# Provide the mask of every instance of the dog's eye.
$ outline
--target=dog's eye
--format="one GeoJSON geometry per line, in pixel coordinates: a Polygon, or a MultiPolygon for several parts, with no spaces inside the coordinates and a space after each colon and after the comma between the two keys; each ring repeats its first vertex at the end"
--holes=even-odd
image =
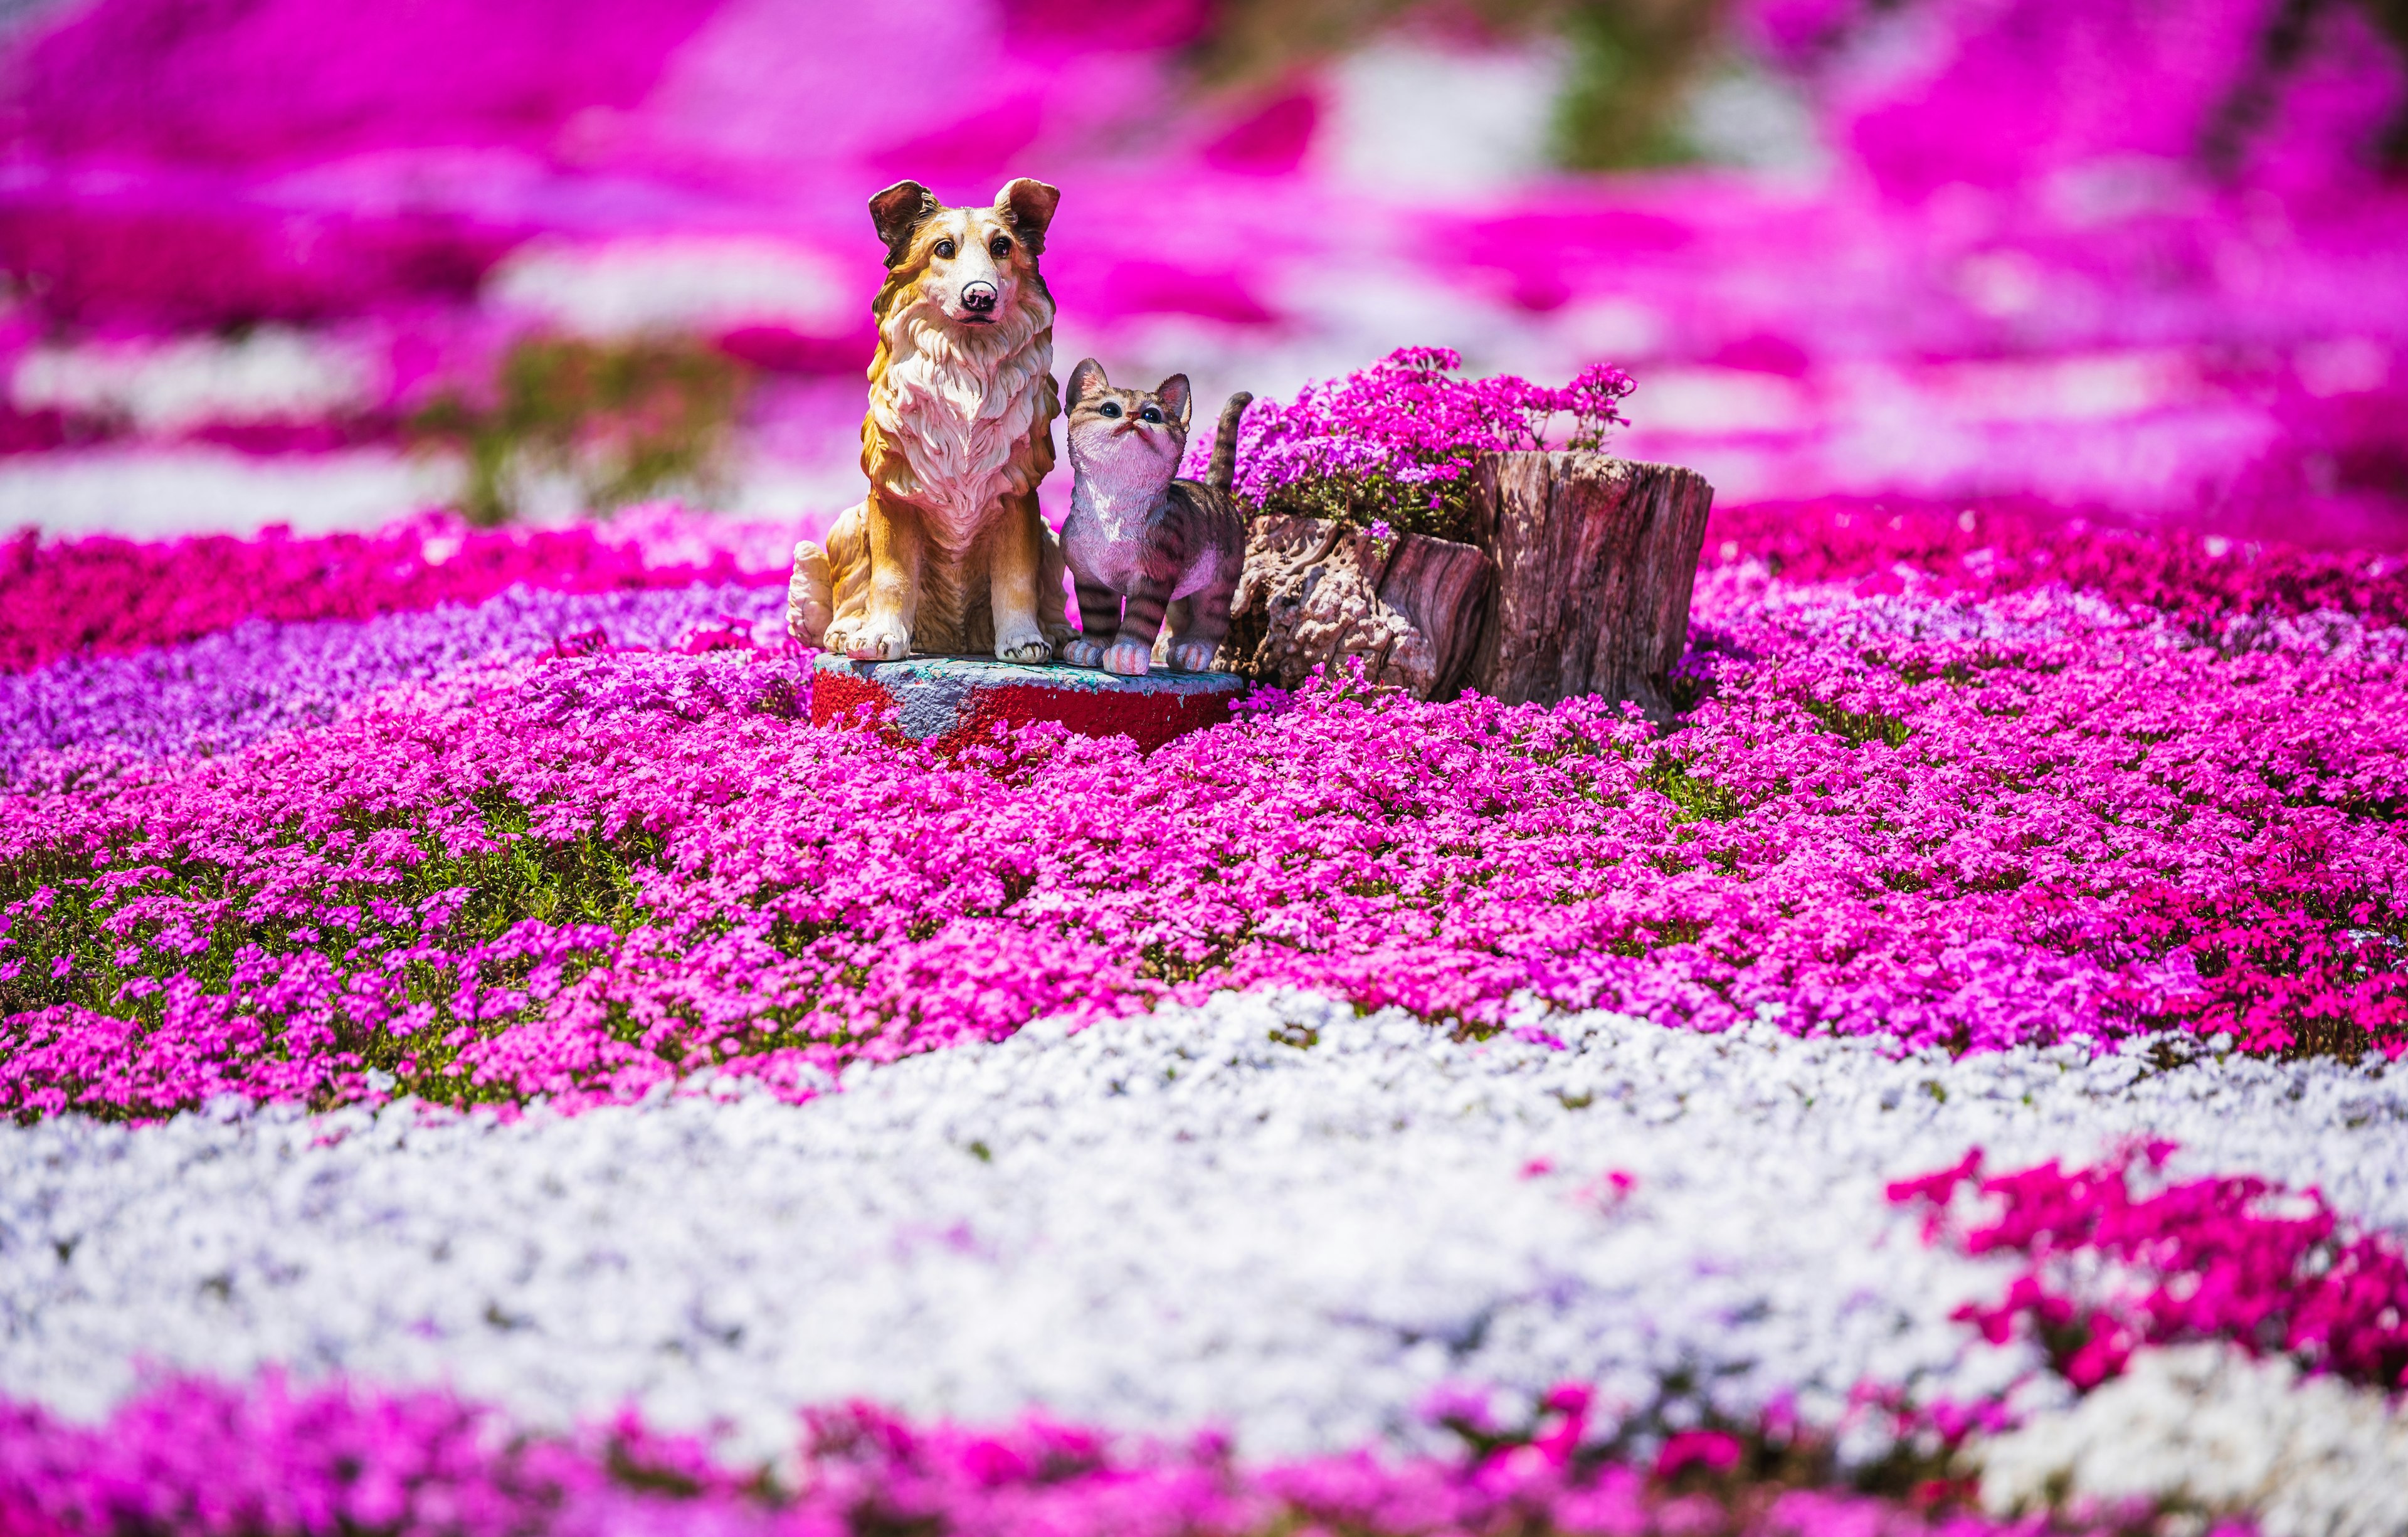
{"type": "Polygon", "coordinates": [[[1164,422],[1163,412],[1155,406],[1147,406],[1140,411],[1140,419],[1146,423],[1158,424],[1164,422]]]}
{"type": "Polygon", "coordinates": [[[951,239],[941,239],[934,246],[934,254],[940,259],[951,259],[957,254],[957,245],[951,239]]]}
{"type": "Polygon", "coordinates": [[[988,247],[991,255],[998,259],[1008,255],[1011,248],[1011,241],[1008,237],[997,236],[990,240],[988,247]]]}
{"type": "Polygon", "coordinates": [[[1123,415],[1123,410],[1118,403],[1107,401],[1098,407],[1099,413],[1104,417],[1117,419],[1123,415]]]}

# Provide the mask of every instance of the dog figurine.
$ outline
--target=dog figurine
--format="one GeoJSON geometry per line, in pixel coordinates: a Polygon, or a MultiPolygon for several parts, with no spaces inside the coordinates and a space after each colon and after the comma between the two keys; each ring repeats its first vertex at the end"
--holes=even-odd
{"type": "Polygon", "coordinates": [[[868,200],[877,234],[886,246],[886,276],[872,306],[879,331],[860,454],[869,494],[837,519],[824,550],[807,541],[796,546],[788,625],[796,639],[863,660],[899,660],[910,653],[991,652],[1005,662],[1045,663],[1072,634],[1063,613],[1063,554],[1039,515],[1036,489],[1055,461],[1051,424],[1061,409],[1052,367],[1054,305],[1037,265],[1060,195],[1055,188],[1025,177],[1007,182],[991,207],[948,208],[916,181],[900,181],[868,200]]]}

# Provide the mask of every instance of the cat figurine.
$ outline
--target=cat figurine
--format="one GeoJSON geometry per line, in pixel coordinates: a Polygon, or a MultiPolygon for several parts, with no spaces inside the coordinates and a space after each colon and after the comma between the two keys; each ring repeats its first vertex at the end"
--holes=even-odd
{"type": "Polygon", "coordinates": [[[1252,395],[1235,394],[1224,408],[1205,481],[1175,478],[1186,447],[1192,402],[1186,376],[1174,374],[1151,392],[1113,388],[1100,364],[1089,357],[1069,374],[1064,401],[1068,449],[1075,478],[1071,508],[1061,533],[1063,552],[1074,581],[1082,631],[1061,651],[1064,661],[1124,677],[1147,673],[1159,629],[1168,620],[1168,667],[1176,671],[1207,671],[1229,626],[1229,605],[1244,564],[1245,528],[1231,498],[1238,424],[1252,395]]]}

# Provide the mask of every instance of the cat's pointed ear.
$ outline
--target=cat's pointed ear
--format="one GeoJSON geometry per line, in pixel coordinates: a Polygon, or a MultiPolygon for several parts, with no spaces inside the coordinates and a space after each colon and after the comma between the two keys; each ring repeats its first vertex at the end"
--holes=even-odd
{"type": "Polygon", "coordinates": [[[1182,433],[1189,427],[1192,417],[1192,393],[1189,381],[1184,374],[1174,374],[1158,385],[1154,394],[1176,421],[1182,433]]]}
{"type": "Polygon", "coordinates": [[[924,220],[942,210],[940,201],[920,183],[906,179],[871,196],[868,206],[878,237],[887,246],[886,265],[892,268],[905,257],[913,233],[924,220]]]}
{"type": "Polygon", "coordinates": [[[1043,254],[1046,235],[1061,195],[1057,188],[1029,178],[1018,178],[1005,184],[996,196],[995,208],[1009,223],[1031,257],[1043,254]]]}
{"type": "Polygon", "coordinates": [[[1109,380],[1103,367],[1096,359],[1090,357],[1082,360],[1070,372],[1063,403],[1065,414],[1074,409],[1082,398],[1110,387],[1109,380]]]}

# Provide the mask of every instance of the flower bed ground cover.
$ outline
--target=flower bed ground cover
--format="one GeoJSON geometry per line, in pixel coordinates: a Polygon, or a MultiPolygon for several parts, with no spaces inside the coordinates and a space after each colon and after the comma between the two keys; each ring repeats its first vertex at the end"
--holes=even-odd
{"type": "MultiPolygon", "coordinates": [[[[2400,151],[2401,69],[2366,6],[1737,0],[1712,54],[1801,162],[1778,180],[1706,167],[1591,180],[1449,158],[1542,103],[1535,53],[1412,34],[1263,89],[1178,102],[1181,61],[1239,6],[986,3],[345,7],[106,0],[0,21],[13,71],[0,215],[0,504],[46,526],[334,526],[450,493],[394,437],[452,399],[500,491],[573,440],[564,481],[630,496],[607,449],[647,406],[516,420],[499,382],[542,358],[701,364],[638,446],[783,514],[843,503],[876,270],[860,195],[906,174],[958,198],[1034,171],[1068,193],[1047,265],[1070,354],[1269,397],[1412,338],[1554,381],[1609,357],[1584,405],[1623,452],[1698,466],[1723,492],[1672,733],[1598,711],[1410,705],[1335,679],[1151,758],[1039,732],[945,759],[811,731],[800,663],[773,645],[789,527],[748,530],[668,515],[518,535],[422,521],[350,539],[14,544],[0,578],[0,1530],[101,1537],[798,1530],[857,1537],[2082,1531],[2392,1537],[2408,1527],[2402,1384],[2401,529],[2405,201],[2368,157],[2400,151]]],[[[1383,415],[1288,423],[1297,496],[1383,415]]]]}
{"type": "MultiPolygon", "coordinates": [[[[401,1530],[874,1528],[896,1508],[952,1531],[1025,1522],[1200,1533],[1338,1517],[1363,1530],[1973,1530],[2019,1519],[2146,1530],[2167,1517],[2375,1532],[2401,1466],[2391,1409],[2402,1199],[2400,574],[2390,558],[2055,522],[2034,509],[1826,502],[1725,510],[1709,537],[1676,730],[1590,706],[1416,705],[1334,679],[1151,754],[1037,729],[946,758],[808,725],[808,659],[783,653],[767,540],[655,517],[593,537],[625,576],[600,592],[495,549],[496,592],[401,571],[380,613],[280,612],[274,585],[126,651],[104,635],[8,677],[5,1098],[20,1125],[0,1134],[0,1378],[10,1384],[0,1503],[79,1534],[153,1513],[172,1530],[318,1531],[348,1517],[401,1530]],[[865,1398],[888,1405],[870,1464],[797,1451],[797,1414],[865,1398]],[[1108,1452],[1030,1486],[972,1446],[1034,1444],[1068,1423],[1108,1452]],[[1427,1416],[1469,1391],[1544,1442],[1479,1454],[1427,1416]],[[1929,1235],[1916,1181],[1979,1151],[1994,1179],[1929,1235]],[[2254,1463],[2197,1450],[2219,1414],[2286,1427],[2254,1463]],[[199,1459],[219,1434],[259,1445],[240,1478],[199,1459]],[[1591,1395],[1584,1417],[1537,1407],[1561,1383],[1591,1395]],[[1230,1453],[1178,1451],[1217,1426],[1230,1453]]],[[[224,562],[208,540],[157,549],[31,545],[30,559],[224,562]]]]}
{"type": "MultiPolygon", "coordinates": [[[[1613,1466],[1649,1468],[1684,1431],[1813,1443],[1817,1487],[1901,1494],[1901,1469],[1938,1476],[1938,1426],[1976,1450],[2002,1421],[2044,1428],[2085,1405],[2042,1337],[2013,1329],[1994,1343],[1955,1314],[2007,1297],[2027,1258],[1926,1238],[1923,1212],[1889,1187],[1983,1146],[1996,1169],[2089,1165],[2135,1137],[2171,1138],[2165,1185],[2245,1169],[2394,1232],[2408,1223],[2401,1184],[2408,1114],[2396,1080],[2324,1060],[2282,1064],[2165,1049],[2099,1058],[2080,1048],[1899,1056],[1871,1041],[1799,1041],[1763,1025],[1716,1037],[1611,1015],[1540,1016],[1555,1039],[1456,1041],[1396,1011],[1367,1019],[1326,998],[1230,995],[1071,1034],[1064,1024],[847,1074],[844,1092],[796,1109],[739,1080],[697,1096],[566,1114],[429,1116],[413,1105],[318,1117],[227,1108],[140,1128],[64,1117],[0,1135],[1,1305],[17,1324],[0,1357],[13,1392],[84,1424],[139,1396],[144,1364],[238,1386],[268,1365],[406,1392],[442,1383],[538,1438],[607,1426],[630,1404],[657,1433],[706,1435],[732,1480],[767,1464],[792,1488],[796,1411],[870,1393],[911,1415],[1001,1426],[1032,1402],[1068,1421],[1177,1439],[1219,1425],[1249,1465],[1381,1445],[1445,1464],[1460,1450],[1425,1414],[1479,1389],[1511,1428],[1562,1381],[1587,1384],[1596,1401],[1579,1437],[1613,1466]]],[[[148,1415],[251,1401],[232,1388],[164,1393],[148,1415]]],[[[2114,1430],[2136,1457],[2150,1444],[2146,1420],[2114,1430]]],[[[2359,1387],[2315,1425],[2382,1398],[2359,1387]]],[[[1063,1493],[1075,1508],[1106,1507],[1093,1489],[1063,1493]]]]}
{"type": "Polygon", "coordinates": [[[0,670],[23,674],[62,659],[123,655],[219,633],[249,619],[281,624],[378,616],[481,601],[520,583],[567,595],[686,586],[696,582],[783,582],[782,540],[764,550],[755,527],[638,516],[621,524],[615,540],[591,527],[474,529],[439,516],[415,519],[371,534],[297,539],[274,529],[255,539],[206,535],[153,544],[100,537],[44,544],[31,530],[16,537],[0,593],[0,670]]]}
{"type": "Polygon", "coordinates": [[[0,808],[8,1044],[0,1094],[17,1112],[156,1115],[231,1091],[322,1106],[400,1091],[448,1100],[630,1098],[707,1068],[752,1072],[805,1096],[842,1063],[997,1035],[1065,1009],[1096,1018],[1228,986],[1295,985],[1487,1030],[1518,993],[1716,1029],[1751,1020],[1966,1050],[2186,1028],[2260,1052],[2398,1053],[2408,996],[2402,943],[2401,574],[2369,555],[2152,548],[2145,536],[2003,524],[1825,504],[1726,517],[1698,585],[1685,725],[1668,735],[1589,704],[1545,711],[1359,697],[1339,680],[1154,754],[1037,731],[954,759],[809,727],[801,662],[760,648],[775,591],[698,587],[530,620],[458,608],[320,628],[254,625],[146,655],[141,675],[201,679],[168,708],[110,714],[128,680],[105,661],[62,663],[22,679],[50,725],[20,725],[22,794],[0,808]],[[258,700],[337,653],[362,660],[280,715],[258,700]]]}
{"type": "Polygon", "coordinates": [[[968,1533],[1228,1537],[1327,1525],[1370,1534],[1555,1532],[1613,1534],[1780,1533],[1787,1537],[1979,1537],[2030,1530],[1954,1511],[1932,1513],[1852,1494],[1756,1479],[1741,1469],[1742,1442],[1723,1432],[1694,1432],[1644,1466],[1591,1463],[1578,1442],[1584,1415],[1556,1409],[1542,1432],[1455,1458],[1387,1463],[1364,1456],[1240,1468],[1215,1435],[1185,1446],[1140,1444],[1034,1417],[996,1430],[914,1425],[865,1404],[813,1414],[797,1464],[799,1493],[766,1475],[725,1469],[692,1440],[652,1434],[632,1415],[572,1438],[515,1435],[503,1417],[440,1394],[366,1396],[337,1389],[294,1393],[276,1381],[250,1395],[198,1382],[174,1382],[130,1404],[98,1431],[61,1425],[32,1410],[0,1416],[0,1516],[27,1537],[64,1537],[133,1529],[236,1534],[323,1529],[504,1534],[533,1530],[838,1534],[896,1530],[968,1533]]]}

